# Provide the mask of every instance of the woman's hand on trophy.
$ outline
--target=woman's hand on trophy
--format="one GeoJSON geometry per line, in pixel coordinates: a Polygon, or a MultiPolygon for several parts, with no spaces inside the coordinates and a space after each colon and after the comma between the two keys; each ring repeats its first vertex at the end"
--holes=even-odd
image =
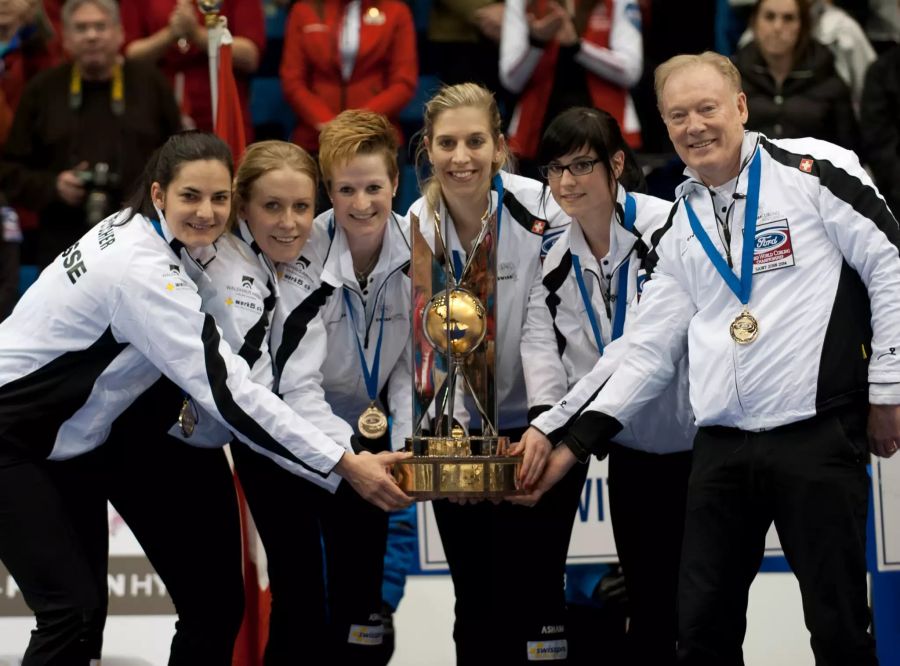
{"type": "Polygon", "coordinates": [[[520,441],[514,444],[510,450],[510,455],[523,455],[523,461],[517,479],[517,484],[520,489],[522,488],[530,491],[535,485],[542,474],[553,447],[549,439],[541,432],[533,427],[529,427],[523,435],[520,441]]]}
{"type": "Polygon", "coordinates": [[[346,452],[335,467],[335,471],[347,481],[361,497],[386,511],[397,510],[408,506],[414,501],[401,490],[390,471],[393,464],[411,456],[409,452],[382,453],[374,454],[364,451],[357,454],[346,452]]]}
{"type": "Polygon", "coordinates": [[[562,445],[555,448],[550,455],[544,470],[535,487],[527,494],[510,496],[507,500],[513,503],[528,506],[534,506],[548,490],[554,486],[577,462],[577,459],[568,446],[562,445]]]}

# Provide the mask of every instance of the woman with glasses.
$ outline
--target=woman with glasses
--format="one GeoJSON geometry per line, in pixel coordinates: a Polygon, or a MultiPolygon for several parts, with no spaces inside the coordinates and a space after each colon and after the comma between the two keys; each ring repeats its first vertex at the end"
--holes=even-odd
{"type": "MultiPolygon", "coordinates": [[[[605,111],[577,106],[562,113],[549,125],[540,145],[541,168],[554,199],[574,221],[545,257],[539,284],[531,292],[521,347],[531,415],[538,413],[522,442],[557,440],[557,434],[602,385],[628,342],[620,339],[639,300],[648,262],[653,261],[652,234],[666,223],[672,203],[634,192],[644,186],[643,175],[615,120],[605,111]]],[[[608,444],[610,513],[629,600],[629,663],[674,664],[676,629],[676,591],[691,443],[695,430],[687,396],[686,358],[680,372],[661,400],[647,408],[647,415],[608,444]]],[[[566,476],[576,475],[583,482],[589,465],[576,465],[566,476]]]]}

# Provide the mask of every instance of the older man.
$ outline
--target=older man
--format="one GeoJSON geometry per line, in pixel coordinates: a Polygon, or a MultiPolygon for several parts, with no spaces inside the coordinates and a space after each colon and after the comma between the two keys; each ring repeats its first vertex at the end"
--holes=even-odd
{"type": "Polygon", "coordinates": [[[116,0],[68,0],[62,9],[63,43],[72,61],[39,73],[25,88],[0,163],[0,188],[11,202],[31,208],[40,215],[34,262],[44,266],[84,233],[88,226],[117,209],[154,149],[180,128],[180,115],[167,81],[153,66],[122,60],[119,52],[124,39],[116,0]]]}
{"type": "MultiPolygon", "coordinates": [[[[658,104],[673,143],[688,170],[667,224],[657,233],[639,313],[620,366],[571,427],[552,456],[534,495],[539,495],[577,459],[584,460],[667,385],[686,347],[690,363],[691,402],[698,426],[688,497],[679,597],[679,663],[722,666],[741,665],[748,589],[763,557],[766,532],[774,520],[788,561],[799,581],[818,666],[876,665],[873,639],[868,632],[865,555],[865,528],[868,486],[864,424],[868,408],[869,450],[883,457],[895,453],[900,436],[900,228],[853,152],[813,139],[772,141],[743,129],[748,113],[737,70],[721,55],[706,53],[696,56],[677,56],[656,69],[658,104]]],[[[533,428],[525,437],[544,437],[533,428]]]]}

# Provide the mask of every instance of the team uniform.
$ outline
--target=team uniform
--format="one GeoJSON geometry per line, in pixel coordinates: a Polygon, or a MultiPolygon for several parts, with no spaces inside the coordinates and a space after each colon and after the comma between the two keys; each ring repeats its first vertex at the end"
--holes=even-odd
{"type": "MultiPolygon", "coordinates": [[[[412,390],[410,370],[409,280],[407,274],[409,259],[408,225],[405,219],[392,214],[386,225],[380,257],[363,287],[356,280],[346,236],[327,211],[315,220],[312,235],[297,261],[281,266],[280,295],[271,337],[277,390],[286,402],[347,449],[379,451],[401,448],[410,431],[412,390]],[[374,389],[375,403],[392,418],[391,434],[371,441],[355,431],[358,417],[371,403],[359,355],[364,354],[367,369],[377,373],[374,389]]],[[[258,456],[237,459],[238,471],[266,550],[273,601],[265,664],[323,663],[336,659],[359,664],[378,664],[386,661],[382,653],[381,592],[388,514],[362,499],[334,474],[326,480],[330,493],[300,481],[258,456]],[[297,508],[289,530],[285,530],[283,515],[285,501],[297,508]]]]}
{"type": "MultiPolygon", "coordinates": [[[[646,276],[644,266],[653,233],[666,222],[672,203],[626,190],[618,186],[608,254],[598,261],[588,245],[580,224],[571,224],[547,254],[530,299],[521,348],[533,426],[555,439],[595,395],[620,361],[646,276]]],[[[617,434],[608,445],[610,507],[617,548],[628,588],[630,618],[629,635],[635,663],[672,664],[676,637],[676,597],[691,443],[696,430],[688,401],[687,359],[680,359],[675,377],[658,400],[646,409],[630,428],[617,434]]],[[[589,466],[577,465],[572,472],[583,483],[589,466]]]]}
{"type": "Polygon", "coordinates": [[[689,488],[680,591],[679,657],[686,663],[738,663],[745,624],[747,590],[763,556],[765,533],[774,520],[786,555],[799,581],[817,663],[876,664],[868,626],[865,553],[865,525],[868,485],[863,425],[866,404],[900,404],[900,363],[895,352],[900,345],[900,232],[896,221],[853,153],[822,141],[806,139],[772,141],[756,133],[746,133],[741,151],[741,171],[735,180],[709,189],[692,170],[678,191],[679,201],[648,259],[648,280],[624,362],[563,439],[577,455],[588,455],[590,443],[630,422],[669,384],[686,344],[690,363],[690,400],[698,426],[689,488]],[[739,345],[731,335],[743,335],[742,303],[758,324],[757,340],[739,345]],[[726,264],[743,277],[752,274],[752,290],[733,292],[723,277],[726,264]]]}
{"type": "Polygon", "coordinates": [[[182,259],[181,248],[162,219],[157,222],[123,212],[97,225],[49,266],[0,328],[0,470],[4,519],[0,523],[0,554],[39,620],[24,663],[40,663],[53,657],[71,663],[86,663],[93,648],[86,638],[106,601],[99,597],[89,555],[69,519],[62,492],[43,467],[42,459],[63,460],[86,454],[104,443],[116,418],[164,373],[210,415],[258,451],[288,466],[299,466],[318,479],[326,478],[345,450],[298,416],[268,390],[250,381],[248,365],[229,350],[212,316],[202,313],[200,297],[182,259]]]}
{"type": "MultiPolygon", "coordinates": [[[[435,501],[433,505],[456,593],[454,636],[459,664],[524,662],[531,658],[564,658],[566,653],[563,576],[569,537],[580,487],[562,484],[533,510],[504,503],[453,504],[446,500],[435,501]]],[[[497,216],[496,359],[496,385],[499,433],[517,441],[528,423],[527,395],[520,351],[522,331],[530,290],[539,271],[542,248],[552,242],[569,220],[537,181],[501,172],[502,201],[497,186],[491,193],[491,208],[497,216]]],[[[409,208],[410,224],[417,226],[427,244],[435,248],[434,211],[423,197],[409,208]]],[[[467,253],[459,241],[451,216],[441,202],[437,215],[450,235],[443,239],[455,262],[465,263],[467,253]]],[[[473,415],[472,426],[477,429],[480,421],[473,415]]]]}

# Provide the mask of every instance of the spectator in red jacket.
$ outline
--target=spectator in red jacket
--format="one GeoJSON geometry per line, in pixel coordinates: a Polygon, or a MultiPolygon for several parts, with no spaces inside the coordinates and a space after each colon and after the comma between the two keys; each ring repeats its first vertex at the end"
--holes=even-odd
{"type": "Polygon", "coordinates": [[[291,140],[309,151],[317,152],[319,130],[340,112],[347,109],[366,109],[384,114],[396,125],[399,113],[414,96],[418,73],[418,65],[413,18],[407,4],[398,0],[302,0],[292,8],[286,30],[280,74],[285,96],[299,119],[291,140]]]}
{"type": "MultiPolygon", "coordinates": [[[[121,16],[125,34],[125,53],[127,57],[145,59],[156,64],[172,82],[183,112],[193,121],[192,125],[207,132],[213,130],[207,49],[207,34],[202,15],[192,0],[133,0],[121,3],[121,16]]],[[[228,19],[228,27],[234,38],[232,49],[234,68],[241,102],[247,142],[252,142],[252,125],[248,103],[249,77],[257,69],[265,43],[265,24],[261,2],[252,0],[222,0],[220,14],[228,19]]]]}

